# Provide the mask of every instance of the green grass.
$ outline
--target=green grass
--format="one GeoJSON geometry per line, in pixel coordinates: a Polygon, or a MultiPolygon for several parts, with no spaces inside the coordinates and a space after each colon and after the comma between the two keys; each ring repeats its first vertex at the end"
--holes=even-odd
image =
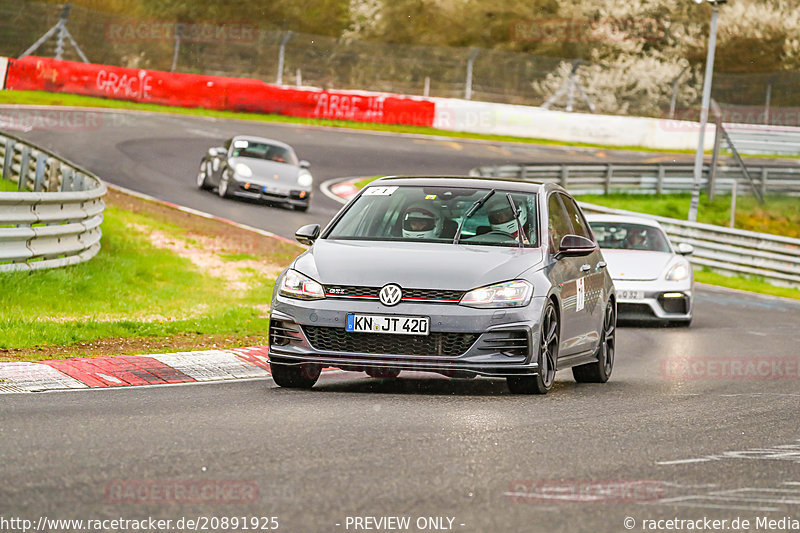
{"type": "Polygon", "coordinates": [[[697,282],[764,294],[800,300],[800,290],[791,288],[781,287],[775,286],[761,279],[753,277],[731,277],[706,270],[695,270],[695,279],[697,282]]]}
{"type": "Polygon", "coordinates": [[[92,260],[75,266],[24,273],[3,273],[0,278],[0,348],[24,348],[46,345],[67,345],[111,337],[168,336],[188,332],[203,334],[260,334],[266,331],[269,322],[253,306],[269,302],[274,281],[253,274],[249,280],[250,289],[244,294],[232,293],[221,279],[208,275],[185,258],[164,249],[153,246],[145,235],[128,228],[129,224],[139,224],[151,229],[171,229],[173,235],[181,235],[178,228],[145,215],[110,207],[106,207],[101,251],[92,260]]]}
{"type": "Polygon", "coordinates": [[[0,192],[18,192],[17,185],[11,181],[0,178],[0,192]]]}
{"type": "Polygon", "coordinates": [[[357,189],[361,189],[368,185],[370,183],[384,176],[373,176],[375,177],[371,177],[365,178],[354,183],[354,185],[357,189]]]}
{"type": "MultiPolygon", "coordinates": [[[[800,238],[800,199],[788,196],[767,196],[763,205],[758,203],[753,195],[739,195],[737,199],[735,223],[735,228],[800,238]]],[[[690,200],[690,194],[645,195],[641,194],[611,194],[609,195],[582,195],[575,197],[580,201],[608,207],[685,220],[687,219],[690,200]]],[[[698,222],[728,226],[730,217],[730,195],[717,195],[712,203],[703,195],[700,200],[698,212],[698,222]]]]}
{"type": "Polygon", "coordinates": [[[427,127],[384,124],[326,119],[314,119],[271,114],[265,114],[210,110],[206,109],[175,107],[60,93],[52,93],[41,91],[0,91],[0,104],[35,105],[55,105],[117,109],[125,109],[186,115],[267,122],[291,123],[364,130],[439,136],[454,138],[473,139],[500,142],[516,142],[540,145],[582,147],[610,150],[621,150],[666,153],[693,153],[689,150],[669,150],[645,148],[637,146],[617,146],[598,144],[565,142],[545,139],[498,135],[486,135],[464,132],[456,132],[427,127]]]}
{"type": "Polygon", "coordinates": [[[253,254],[243,253],[222,253],[218,256],[226,261],[235,262],[239,261],[252,260],[258,260],[259,258],[253,254]]]}

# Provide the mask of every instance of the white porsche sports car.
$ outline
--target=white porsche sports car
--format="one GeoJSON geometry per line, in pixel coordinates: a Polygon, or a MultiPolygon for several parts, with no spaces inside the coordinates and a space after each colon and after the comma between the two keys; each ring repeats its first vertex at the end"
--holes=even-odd
{"type": "Polygon", "coordinates": [[[620,319],[645,320],[655,320],[687,326],[691,323],[693,304],[693,270],[686,256],[693,253],[693,247],[685,242],[673,247],[662,227],[654,220],[642,217],[592,214],[586,216],[603,254],[617,292],[618,302],[618,315],[620,319]]]}

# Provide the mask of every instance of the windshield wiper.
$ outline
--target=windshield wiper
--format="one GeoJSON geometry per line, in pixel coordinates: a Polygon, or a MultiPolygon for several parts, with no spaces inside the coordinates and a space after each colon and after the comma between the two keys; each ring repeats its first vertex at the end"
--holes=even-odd
{"type": "Polygon", "coordinates": [[[461,234],[464,225],[468,218],[471,216],[495,193],[495,189],[491,189],[485,196],[478,200],[471,206],[462,219],[459,225],[454,238],[453,244],[458,244],[460,239],[461,234]]]}
{"type": "Polygon", "coordinates": [[[524,229],[521,223],[519,216],[519,212],[517,209],[512,197],[510,193],[505,194],[511,206],[512,212],[516,221],[518,229],[518,239],[520,248],[524,247],[523,240],[527,240],[524,233],[524,229]]]}

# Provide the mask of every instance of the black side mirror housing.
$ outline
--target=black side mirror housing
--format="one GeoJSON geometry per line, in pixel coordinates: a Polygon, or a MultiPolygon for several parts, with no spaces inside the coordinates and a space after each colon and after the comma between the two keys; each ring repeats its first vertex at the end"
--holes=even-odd
{"type": "Polygon", "coordinates": [[[306,169],[310,168],[311,165],[310,164],[307,160],[300,160],[298,166],[302,168],[306,169]]]}
{"type": "Polygon", "coordinates": [[[295,234],[295,239],[300,243],[309,246],[313,244],[315,240],[319,237],[320,233],[320,224],[309,224],[311,225],[306,225],[298,229],[295,234]]]}
{"type": "Polygon", "coordinates": [[[568,234],[563,237],[560,243],[557,256],[564,257],[584,256],[593,252],[598,246],[591,240],[582,236],[572,234],[568,234]]]}

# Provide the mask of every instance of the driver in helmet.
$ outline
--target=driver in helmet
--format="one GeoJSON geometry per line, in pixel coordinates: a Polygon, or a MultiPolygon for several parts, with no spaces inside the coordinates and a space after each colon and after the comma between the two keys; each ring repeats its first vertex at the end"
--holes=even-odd
{"type": "Polygon", "coordinates": [[[520,225],[523,229],[523,237],[526,244],[528,243],[527,236],[524,231],[525,224],[527,223],[527,211],[524,205],[517,204],[519,223],[514,215],[511,205],[507,198],[504,196],[490,200],[487,206],[488,212],[488,218],[492,231],[501,232],[512,236],[516,239],[518,239],[520,225]]]}
{"type": "Polygon", "coordinates": [[[402,217],[402,229],[403,237],[407,239],[434,239],[440,237],[443,224],[443,219],[436,205],[432,202],[415,203],[404,210],[402,217]]]}
{"type": "Polygon", "coordinates": [[[626,238],[626,243],[628,248],[641,250],[647,248],[647,240],[646,236],[645,231],[635,230],[630,232],[626,238]]]}

